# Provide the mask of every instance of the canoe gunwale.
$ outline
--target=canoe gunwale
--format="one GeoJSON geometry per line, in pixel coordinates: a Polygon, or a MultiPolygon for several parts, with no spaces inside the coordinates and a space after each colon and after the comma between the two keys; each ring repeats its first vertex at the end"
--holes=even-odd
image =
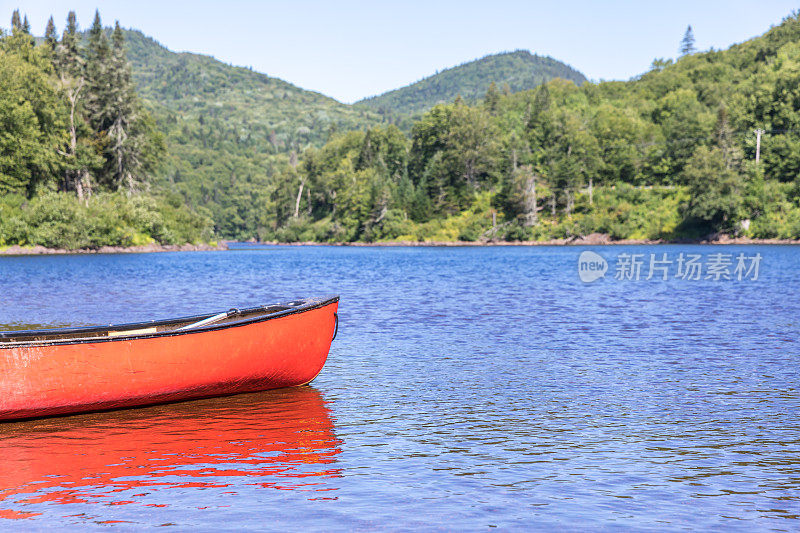
{"type": "Polygon", "coordinates": [[[177,318],[103,326],[88,326],[84,327],[0,332],[0,351],[12,349],[60,345],[126,341],[185,335],[235,328],[314,310],[339,301],[339,295],[295,300],[286,303],[265,305],[248,308],[230,310],[242,315],[262,312],[256,316],[231,322],[215,323],[196,328],[180,330],[180,326],[194,323],[214,316],[219,313],[213,313],[177,318]],[[142,334],[124,334],[124,330],[137,330],[155,328],[159,326],[176,326],[176,328],[162,331],[142,334]],[[80,337],[57,338],[61,335],[82,335],[87,335],[80,337]],[[272,307],[284,307],[284,309],[271,312],[266,312],[272,307]],[[25,338],[26,340],[13,341],[16,338],[25,338]],[[30,337],[43,337],[40,339],[30,339],[30,337]],[[108,334],[114,332],[113,336],[108,334]]]}

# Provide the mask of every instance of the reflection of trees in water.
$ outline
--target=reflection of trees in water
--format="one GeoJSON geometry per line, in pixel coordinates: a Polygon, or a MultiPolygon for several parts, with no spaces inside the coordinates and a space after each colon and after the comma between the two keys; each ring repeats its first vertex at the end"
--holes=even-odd
{"type": "Polygon", "coordinates": [[[41,503],[99,503],[112,504],[139,503],[136,498],[147,494],[130,494],[131,489],[147,488],[151,501],[153,493],[164,488],[219,488],[243,483],[273,488],[314,491],[329,490],[324,480],[340,476],[340,469],[332,467],[340,448],[325,402],[317,390],[307,386],[297,388],[120,411],[3,424],[0,428],[0,498],[6,505],[0,504],[0,518],[23,518],[39,514],[22,510],[25,505],[41,503]]]}

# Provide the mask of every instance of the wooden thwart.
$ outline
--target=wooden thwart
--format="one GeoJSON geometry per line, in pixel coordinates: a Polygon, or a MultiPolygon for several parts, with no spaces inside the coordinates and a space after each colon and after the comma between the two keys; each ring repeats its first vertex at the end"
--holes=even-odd
{"type": "Polygon", "coordinates": [[[150,328],[146,328],[133,330],[113,331],[108,331],[108,337],[115,337],[133,335],[141,335],[148,334],[157,333],[157,327],[152,327],[150,328]]]}

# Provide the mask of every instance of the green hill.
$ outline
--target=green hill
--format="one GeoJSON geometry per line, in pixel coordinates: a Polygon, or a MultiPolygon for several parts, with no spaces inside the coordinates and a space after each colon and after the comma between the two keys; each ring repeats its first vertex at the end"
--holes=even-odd
{"type": "Polygon", "coordinates": [[[323,145],[334,132],[366,128],[381,123],[383,118],[368,109],[357,109],[316,92],[304,90],[285,81],[245,68],[228,65],[211,57],[192,53],[175,53],[138,31],[126,30],[125,37],[134,80],[139,93],[164,136],[167,150],[163,163],[154,180],[157,187],[179,195],[192,207],[208,214],[215,222],[218,234],[241,237],[252,236],[254,229],[264,225],[263,218],[270,209],[271,179],[278,167],[286,165],[292,152],[299,154],[309,147],[323,145]]]}
{"type": "Polygon", "coordinates": [[[331,241],[573,238],[600,232],[614,239],[690,239],[717,234],[797,240],[800,230],[800,15],[793,14],[763,35],[724,50],[690,53],[676,60],[655,60],[650,71],[628,81],[577,84],[560,76],[525,90],[522,64],[556,61],[522,52],[497,55],[451,69],[409,87],[350,106],[280,80],[201,55],[174,53],[138,32],[128,31],[126,43],[144,111],[128,82],[121,30],[115,32],[113,55],[101,56],[99,19],[93,26],[93,44],[72,55],[86,60],[87,95],[80,108],[75,148],[65,152],[70,84],[55,77],[68,48],[50,49],[54,37],[36,47],[21,23],[0,38],[0,119],[7,133],[0,140],[0,230],[0,243],[97,246],[112,243],[180,242],[216,237],[331,241]],[[130,143],[111,142],[108,109],[127,119],[130,143]],[[93,204],[79,201],[81,182],[94,189],[93,204]],[[448,100],[421,113],[423,98],[448,100]],[[140,171],[134,180],[123,181],[122,166],[140,171]],[[487,95],[492,80],[498,89],[487,95]]]}
{"type": "Polygon", "coordinates": [[[228,65],[209,56],[191,53],[175,53],[138,31],[129,30],[125,32],[128,55],[140,96],[170,111],[178,113],[184,121],[198,120],[202,116],[204,121],[220,120],[224,127],[236,126],[236,134],[243,142],[251,138],[258,143],[267,142],[277,152],[303,148],[309,144],[322,144],[332,131],[354,129],[380,121],[379,116],[362,109],[356,109],[316,92],[305,90],[279,79],[245,68],[228,65]]]}
{"type": "Polygon", "coordinates": [[[354,105],[359,108],[376,110],[384,114],[392,113],[411,114],[423,112],[438,103],[446,103],[452,101],[459,95],[467,101],[475,101],[484,96],[491,83],[495,83],[499,90],[507,84],[511,92],[516,92],[531,89],[554,78],[561,78],[572,81],[578,85],[586,81],[585,76],[571,67],[550,57],[535,55],[524,49],[491,55],[444,70],[410,85],[376,96],[364,99],[354,105]]]}
{"type": "MultiPolygon", "coordinates": [[[[286,166],[292,152],[299,154],[310,147],[321,147],[336,132],[360,130],[399,120],[398,115],[423,110],[439,100],[450,100],[459,94],[470,101],[483,97],[491,81],[516,91],[530,88],[555,77],[562,77],[580,83],[586,80],[582,75],[560,62],[523,51],[494,55],[447,70],[413,85],[355,105],[347,105],[316,92],[305,90],[282,80],[241,67],[231,66],[206,55],[173,52],[136,30],[126,30],[125,36],[133,77],[139,93],[164,136],[167,149],[163,163],[155,178],[155,186],[180,196],[191,207],[207,213],[215,222],[218,234],[241,237],[252,236],[254,230],[270,225],[268,213],[274,211],[274,174],[286,166]],[[383,101],[395,102],[387,108],[383,101]]],[[[411,122],[406,118],[403,122],[409,129],[411,122]]]]}
{"type": "Polygon", "coordinates": [[[281,227],[273,234],[280,240],[471,240],[486,239],[527,240],[568,239],[600,233],[611,239],[698,239],[721,234],[757,238],[800,239],[800,14],[793,14],[763,35],[721,51],[689,53],[676,60],[655,60],[649,72],[631,80],[581,84],[555,79],[530,90],[438,105],[414,120],[408,139],[392,127],[338,136],[320,150],[305,152],[299,174],[285,174],[286,191],[318,191],[309,199],[288,193],[275,205],[281,227]]]}

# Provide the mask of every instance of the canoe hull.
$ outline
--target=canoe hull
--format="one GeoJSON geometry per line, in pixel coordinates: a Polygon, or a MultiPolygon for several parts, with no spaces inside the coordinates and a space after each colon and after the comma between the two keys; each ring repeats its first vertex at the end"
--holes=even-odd
{"type": "Polygon", "coordinates": [[[302,385],[313,380],[325,364],[336,325],[337,300],[303,311],[236,326],[210,330],[166,335],[38,346],[11,347],[0,349],[0,420],[37,417],[144,405],[302,385]]]}

